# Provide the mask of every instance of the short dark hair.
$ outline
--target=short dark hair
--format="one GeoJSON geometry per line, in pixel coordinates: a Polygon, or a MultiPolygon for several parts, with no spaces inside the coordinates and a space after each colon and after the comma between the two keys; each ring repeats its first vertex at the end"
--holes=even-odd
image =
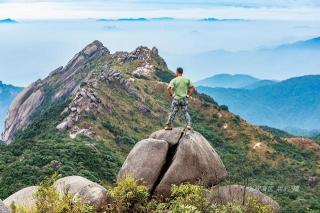
{"type": "Polygon", "coordinates": [[[177,70],[178,73],[183,74],[183,68],[182,67],[178,67],[177,70]]]}

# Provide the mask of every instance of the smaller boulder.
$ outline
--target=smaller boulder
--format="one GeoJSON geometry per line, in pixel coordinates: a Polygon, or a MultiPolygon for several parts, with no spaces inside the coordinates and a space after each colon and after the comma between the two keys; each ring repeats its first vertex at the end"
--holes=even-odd
{"type": "Polygon", "coordinates": [[[231,185],[227,186],[222,186],[213,188],[209,194],[209,199],[211,203],[218,204],[226,204],[230,202],[237,203],[235,204],[243,205],[247,204],[250,200],[256,200],[256,201],[266,205],[270,206],[271,208],[274,212],[278,212],[280,207],[278,203],[271,198],[259,191],[250,187],[247,187],[239,185],[231,185]]]}
{"type": "Polygon", "coordinates": [[[104,204],[105,204],[107,197],[106,189],[100,185],[89,180],[83,177],[77,176],[69,176],[60,179],[55,182],[54,185],[57,191],[61,193],[69,193],[74,195],[75,196],[80,198],[85,202],[91,205],[92,205],[98,209],[104,204]]]}
{"type": "Polygon", "coordinates": [[[7,207],[6,207],[2,201],[1,199],[0,201],[0,213],[10,213],[10,212],[7,207]]]}
{"type": "Polygon", "coordinates": [[[31,186],[29,187],[24,188],[13,194],[3,201],[3,202],[9,209],[12,204],[13,204],[16,206],[22,206],[28,208],[35,208],[36,206],[36,201],[34,197],[34,195],[37,191],[38,187],[36,186],[31,186]]]}

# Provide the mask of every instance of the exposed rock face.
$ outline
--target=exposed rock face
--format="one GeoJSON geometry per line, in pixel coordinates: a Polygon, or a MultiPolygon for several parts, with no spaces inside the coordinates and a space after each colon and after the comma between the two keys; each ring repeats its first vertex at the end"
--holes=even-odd
{"type": "Polygon", "coordinates": [[[185,182],[202,184],[205,186],[212,186],[217,184],[223,180],[227,175],[226,170],[219,156],[206,140],[199,133],[192,131],[185,132],[182,128],[178,128],[171,131],[160,130],[149,136],[155,139],[147,139],[140,142],[133,148],[120,171],[118,176],[118,180],[123,178],[126,174],[145,184],[153,194],[167,196],[170,194],[171,186],[174,184],[178,185],[185,182]]]}
{"type": "Polygon", "coordinates": [[[35,186],[29,186],[31,187],[27,187],[13,194],[3,201],[3,202],[9,209],[12,204],[13,204],[17,206],[23,206],[27,208],[34,208],[36,205],[36,201],[33,196],[34,192],[35,194],[37,190],[37,187],[35,186]]]}
{"type": "Polygon", "coordinates": [[[67,192],[72,194],[80,198],[87,203],[92,205],[99,209],[105,202],[107,198],[106,195],[106,189],[100,185],[80,176],[69,176],[60,179],[55,182],[54,185],[56,187],[57,191],[61,193],[65,193],[67,192]]]}
{"type": "Polygon", "coordinates": [[[219,204],[225,204],[229,202],[233,202],[238,204],[243,205],[247,203],[251,200],[255,200],[258,202],[268,205],[276,212],[280,209],[279,204],[271,198],[257,190],[250,187],[247,187],[239,185],[231,185],[227,186],[224,186],[216,187],[211,191],[209,195],[209,199],[212,203],[219,204]]]}
{"type": "Polygon", "coordinates": [[[124,76],[121,72],[119,72],[115,71],[109,68],[106,68],[101,77],[103,81],[105,79],[108,84],[117,83],[132,96],[135,97],[139,97],[138,92],[124,76]]]}
{"type": "Polygon", "coordinates": [[[10,213],[10,211],[8,209],[0,199],[0,213],[10,213]]]}
{"type": "Polygon", "coordinates": [[[5,123],[5,129],[2,135],[2,139],[8,143],[10,143],[13,136],[17,131],[24,128],[28,123],[31,115],[42,102],[44,98],[44,95],[37,85],[37,81],[28,87],[23,90],[14,100],[11,105],[9,109],[5,123]]]}

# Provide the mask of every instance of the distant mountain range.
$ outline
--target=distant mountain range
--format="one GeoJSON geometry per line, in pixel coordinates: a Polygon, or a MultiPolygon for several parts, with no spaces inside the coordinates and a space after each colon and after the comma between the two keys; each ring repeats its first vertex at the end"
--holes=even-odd
{"type": "MultiPolygon", "coordinates": [[[[231,111],[239,115],[247,120],[251,123],[258,125],[266,125],[268,126],[286,130],[291,133],[297,134],[307,134],[307,130],[320,129],[320,97],[319,93],[320,89],[320,75],[309,75],[307,76],[297,77],[278,82],[262,80],[243,88],[223,88],[217,82],[211,87],[198,86],[198,90],[213,97],[218,103],[227,105],[231,111]],[[212,88],[218,84],[221,88],[212,88]]],[[[235,82],[235,76],[234,75],[231,82],[235,82]]],[[[239,81],[242,82],[243,77],[241,76],[239,81]]],[[[247,77],[247,79],[254,79],[256,78],[251,78],[247,77]]]]}
{"type": "Polygon", "coordinates": [[[199,19],[199,21],[209,21],[213,22],[220,21],[248,21],[244,19],[221,19],[212,17],[208,17],[210,18],[199,19]]]}
{"type": "Polygon", "coordinates": [[[3,23],[18,23],[18,22],[12,19],[8,18],[6,19],[4,19],[0,20],[0,24],[3,23]]]}
{"type": "Polygon", "coordinates": [[[21,87],[17,87],[10,85],[3,84],[1,80],[0,82],[0,132],[2,132],[5,118],[6,117],[6,113],[11,103],[14,98],[22,89],[21,87]]]}
{"type": "Polygon", "coordinates": [[[149,18],[145,18],[142,17],[138,18],[127,18],[111,19],[103,19],[105,18],[98,19],[95,21],[102,22],[119,21],[168,21],[175,20],[174,18],[170,17],[163,17],[149,18]]]}
{"type": "Polygon", "coordinates": [[[249,75],[237,74],[233,75],[229,74],[218,74],[200,81],[196,82],[196,85],[201,86],[213,87],[232,88],[239,88],[254,89],[263,86],[270,85],[276,83],[276,81],[270,80],[261,80],[257,78],[253,77],[249,75]]]}
{"type": "Polygon", "coordinates": [[[304,49],[313,49],[319,51],[320,45],[320,37],[315,37],[317,38],[309,39],[311,40],[302,41],[291,44],[282,45],[277,48],[279,50],[286,50],[299,49],[303,48],[304,49]]]}
{"type": "MultiPolygon", "coordinates": [[[[109,19],[104,18],[98,19],[96,20],[98,21],[169,21],[176,20],[175,18],[169,17],[162,17],[148,18],[140,17],[138,18],[127,18],[109,19]]],[[[198,19],[197,21],[217,22],[228,21],[248,21],[244,19],[222,19],[210,17],[208,18],[198,19]]]]}
{"type": "Polygon", "coordinates": [[[193,54],[175,55],[171,57],[169,63],[178,64],[183,64],[185,70],[189,70],[190,73],[197,73],[201,70],[202,75],[210,75],[213,70],[217,70],[221,73],[228,73],[232,72],[241,73],[245,73],[251,75],[256,75],[258,74],[263,75],[266,73],[274,73],[276,78],[283,78],[288,74],[281,74],[284,73],[290,73],[290,76],[299,76],[302,69],[305,73],[316,74],[319,72],[320,62],[320,37],[316,37],[311,39],[268,48],[262,48],[254,50],[242,51],[235,51],[217,50],[205,52],[197,54],[193,54]]]}

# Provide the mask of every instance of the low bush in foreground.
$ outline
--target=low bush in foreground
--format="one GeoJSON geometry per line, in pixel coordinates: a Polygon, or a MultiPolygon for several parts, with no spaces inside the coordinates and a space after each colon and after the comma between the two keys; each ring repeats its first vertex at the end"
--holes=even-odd
{"type": "Polygon", "coordinates": [[[59,175],[55,174],[50,178],[46,178],[39,186],[38,191],[33,195],[36,200],[36,208],[26,208],[22,206],[18,206],[12,205],[11,210],[12,213],[91,213],[95,212],[93,207],[85,203],[80,199],[74,196],[67,192],[62,194],[62,193],[57,192],[53,185],[54,182],[58,179],[59,175]]]}
{"type": "MultiPolygon", "coordinates": [[[[165,199],[156,197],[151,197],[146,187],[137,183],[133,178],[127,177],[124,180],[117,182],[115,186],[109,188],[108,192],[109,201],[100,212],[109,213],[148,213],[146,212],[159,213],[163,212],[172,213],[256,213],[268,213],[272,212],[270,207],[259,203],[253,200],[244,206],[232,203],[229,203],[225,205],[217,205],[210,203],[207,197],[209,190],[201,186],[187,183],[179,186],[174,185],[171,190],[171,196],[165,199]]],[[[36,201],[36,207],[32,209],[28,209],[21,206],[12,206],[11,209],[13,213],[90,213],[97,212],[94,207],[84,202],[79,198],[75,198],[69,193],[62,194],[57,192],[53,186],[54,181],[59,177],[55,175],[52,177],[47,179],[40,184],[38,192],[34,194],[36,201]]]]}

